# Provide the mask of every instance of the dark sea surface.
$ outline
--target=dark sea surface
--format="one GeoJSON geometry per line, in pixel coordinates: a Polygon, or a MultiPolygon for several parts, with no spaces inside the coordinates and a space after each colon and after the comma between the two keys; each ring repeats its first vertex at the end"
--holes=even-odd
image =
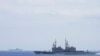
{"type": "Polygon", "coordinates": [[[51,54],[34,54],[34,52],[28,52],[30,51],[24,52],[13,52],[9,51],[11,52],[5,51],[0,51],[0,56],[100,56],[100,55],[67,55],[55,54],[57,55],[51,54]]]}

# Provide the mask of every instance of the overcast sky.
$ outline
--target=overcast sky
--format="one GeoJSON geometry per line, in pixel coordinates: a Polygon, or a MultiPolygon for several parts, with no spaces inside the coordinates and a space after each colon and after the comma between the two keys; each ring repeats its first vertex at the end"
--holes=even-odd
{"type": "Polygon", "coordinates": [[[61,45],[63,48],[64,46],[64,39],[66,38],[69,42],[70,46],[74,46],[77,47],[78,50],[100,50],[100,0],[0,0],[0,50],[4,50],[11,49],[20,48],[26,50],[49,50],[52,46],[52,44],[56,38],[58,46],[61,45]]]}

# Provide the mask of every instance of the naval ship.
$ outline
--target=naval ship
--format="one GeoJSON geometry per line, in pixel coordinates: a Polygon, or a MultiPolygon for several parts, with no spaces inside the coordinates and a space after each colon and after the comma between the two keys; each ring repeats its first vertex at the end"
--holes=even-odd
{"type": "Polygon", "coordinates": [[[57,47],[56,42],[57,44],[56,40],[53,44],[52,51],[34,51],[35,54],[59,54],[72,55],[84,55],[91,54],[89,55],[96,54],[95,52],[85,51],[80,51],[76,50],[76,47],[70,46],[69,45],[67,40],[65,40],[65,49],[64,49],[60,46],[57,47]]]}

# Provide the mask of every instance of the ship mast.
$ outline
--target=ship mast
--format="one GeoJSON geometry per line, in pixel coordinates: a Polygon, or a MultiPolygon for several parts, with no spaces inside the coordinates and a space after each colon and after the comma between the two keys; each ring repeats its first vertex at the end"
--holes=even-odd
{"type": "Polygon", "coordinates": [[[69,47],[68,41],[67,41],[65,37],[65,49],[69,47]]]}
{"type": "Polygon", "coordinates": [[[56,48],[56,43],[57,45],[56,39],[55,42],[53,44],[53,48],[56,48]]]}

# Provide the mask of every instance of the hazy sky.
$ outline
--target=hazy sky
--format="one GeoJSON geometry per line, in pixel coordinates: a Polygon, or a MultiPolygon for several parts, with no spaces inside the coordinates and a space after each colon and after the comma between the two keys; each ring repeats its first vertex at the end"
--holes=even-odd
{"type": "Polygon", "coordinates": [[[64,46],[64,42],[65,36],[67,40],[68,39],[70,45],[73,46],[77,47],[77,49],[82,50],[100,50],[100,0],[0,0],[0,50],[5,50],[9,49],[20,48],[26,50],[49,50],[52,46],[52,44],[56,38],[58,46],[61,45],[63,48],[64,46]]]}

